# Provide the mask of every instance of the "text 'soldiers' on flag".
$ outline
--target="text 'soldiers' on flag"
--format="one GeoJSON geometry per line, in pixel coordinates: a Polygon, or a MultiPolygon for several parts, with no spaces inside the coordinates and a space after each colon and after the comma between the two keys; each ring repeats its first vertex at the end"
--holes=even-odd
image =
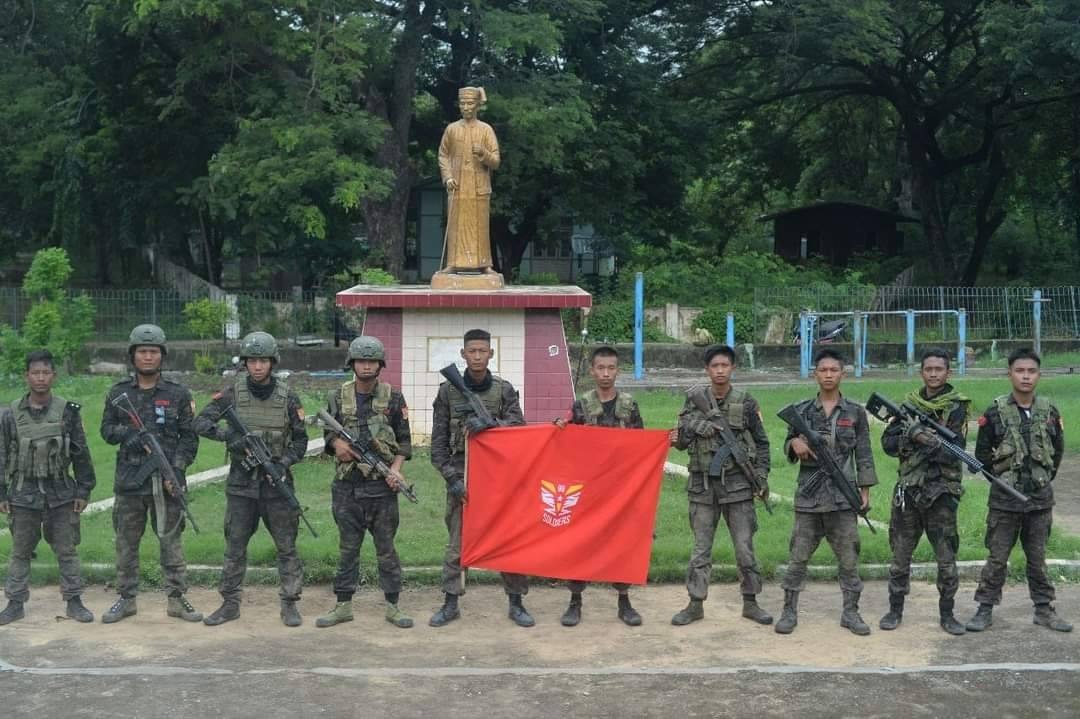
{"type": "Polygon", "coordinates": [[[611,582],[642,583],[646,582],[658,499],[669,445],[668,431],[616,429],[571,425],[563,429],[548,424],[489,430],[469,439],[467,459],[468,500],[463,510],[462,566],[552,578],[611,582]]]}

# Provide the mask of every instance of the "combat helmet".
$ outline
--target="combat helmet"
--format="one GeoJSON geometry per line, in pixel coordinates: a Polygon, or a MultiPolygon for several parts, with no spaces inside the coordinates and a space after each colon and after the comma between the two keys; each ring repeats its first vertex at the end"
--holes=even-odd
{"type": "Polygon", "coordinates": [[[167,354],[165,333],[159,326],[152,324],[140,324],[133,328],[130,334],[128,352],[129,356],[133,356],[135,349],[140,346],[155,346],[159,348],[163,355],[167,354]]]}
{"type": "Polygon", "coordinates": [[[346,369],[351,368],[355,359],[379,361],[380,367],[385,367],[385,350],[383,345],[380,340],[372,336],[361,335],[355,338],[349,345],[346,365],[346,369]]]}
{"type": "Polygon", "coordinates": [[[276,339],[268,333],[259,331],[248,333],[241,341],[239,357],[241,362],[249,358],[268,358],[275,362],[279,361],[278,347],[276,339]]]}

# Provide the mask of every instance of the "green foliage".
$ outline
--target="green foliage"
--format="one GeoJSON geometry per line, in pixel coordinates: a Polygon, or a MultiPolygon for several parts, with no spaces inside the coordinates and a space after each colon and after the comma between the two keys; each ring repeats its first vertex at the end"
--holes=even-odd
{"type": "Polygon", "coordinates": [[[214,357],[209,352],[196,354],[194,358],[194,365],[197,373],[211,375],[217,373],[219,362],[218,358],[214,357]]]}
{"type": "Polygon", "coordinates": [[[203,341],[203,349],[195,358],[196,372],[211,374],[215,372],[217,363],[216,359],[211,355],[210,340],[223,337],[224,326],[230,318],[230,308],[223,302],[217,302],[207,298],[203,298],[185,303],[183,311],[188,327],[194,335],[203,341]]]}
{"type": "Polygon", "coordinates": [[[384,286],[390,286],[398,284],[398,282],[394,275],[380,268],[370,267],[362,269],[361,276],[361,281],[363,284],[384,286]]]}
{"type": "Polygon", "coordinates": [[[541,286],[555,286],[563,283],[555,272],[540,272],[538,273],[527,274],[517,277],[516,284],[522,285],[541,286]]]}
{"type": "Polygon", "coordinates": [[[716,342],[724,342],[726,338],[727,316],[729,311],[734,314],[735,328],[735,340],[737,344],[754,342],[754,321],[752,305],[742,304],[737,304],[730,307],[718,307],[714,306],[706,307],[702,313],[695,318],[692,324],[693,329],[705,329],[709,331],[716,342]]]}
{"type": "MultiPolygon", "coordinates": [[[[589,340],[595,342],[631,342],[634,338],[634,305],[632,301],[621,301],[593,307],[588,319],[589,340]]],[[[664,334],[656,323],[646,321],[643,326],[644,342],[674,342],[672,338],[664,334]]]]}
{"type": "Polygon", "coordinates": [[[66,251],[61,248],[47,248],[37,252],[24,281],[23,291],[35,301],[18,332],[6,325],[0,325],[0,365],[6,374],[19,374],[23,373],[25,356],[30,350],[48,348],[57,360],[69,367],[93,331],[95,308],[87,295],[68,296],[65,284],[72,273],[72,267],[66,251]]]}

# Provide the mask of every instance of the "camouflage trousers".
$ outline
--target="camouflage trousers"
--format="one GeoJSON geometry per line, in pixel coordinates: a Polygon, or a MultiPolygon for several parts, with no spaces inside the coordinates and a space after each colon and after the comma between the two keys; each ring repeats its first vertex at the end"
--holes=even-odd
{"type": "MultiPolygon", "coordinates": [[[[569,591],[573,593],[579,593],[583,592],[590,582],[578,580],[570,580],[567,584],[569,591]]],[[[626,594],[628,591],[631,585],[627,583],[612,583],[612,587],[620,594],[626,594]]]]}
{"type": "MultiPolygon", "coordinates": [[[[147,519],[156,527],[156,514],[153,495],[116,495],[113,510],[113,524],[115,536],[117,578],[117,589],[122,597],[136,597],[139,584],[139,546],[146,529],[147,519]]],[[[182,511],[176,502],[166,499],[166,536],[158,538],[159,546],[159,560],[167,593],[171,595],[187,593],[186,568],[182,545],[183,520],[182,511]]]]}
{"type": "Polygon", "coordinates": [[[299,513],[289,508],[285,498],[261,496],[257,498],[228,494],[227,499],[224,530],[226,546],[224,556],[220,593],[225,601],[239,602],[242,594],[241,586],[247,569],[247,550],[250,539],[254,534],[261,520],[270,534],[275,544],[280,585],[279,595],[282,600],[296,601],[300,599],[303,581],[303,567],[296,548],[299,520],[299,513]]]}
{"type": "Polygon", "coordinates": [[[37,510],[11,505],[10,524],[12,546],[5,589],[7,600],[25,602],[29,600],[29,584],[32,556],[42,536],[50,546],[57,558],[59,568],[61,593],[64,600],[80,596],[83,590],[80,560],[76,548],[81,541],[80,515],[74,511],[73,503],[67,503],[60,506],[37,510]]]}
{"type": "Polygon", "coordinates": [[[721,518],[726,522],[733,545],[742,594],[759,594],[762,589],[761,577],[753,546],[753,537],[758,527],[754,505],[752,500],[724,503],[711,502],[707,503],[689,502],[689,522],[695,539],[688,567],[686,584],[689,597],[696,600],[706,600],[713,566],[712,553],[717,527],[721,518]]]}
{"type": "MultiPolygon", "coordinates": [[[[461,565],[461,547],[462,505],[461,501],[448,494],[447,498],[445,520],[448,531],[448,541],[442,571],[442,591],[447,594],[463,595],[465,591],[461,565]]],[[[528,576],[502,572],[501,576],[505,592],[509,594],[517,594],[524,595],[528,593],[528,576]]]]}
{"type": "Polygon", "coordinates": [[[1029,512],[1012,512],[994,509],[989,509],[985,542],[989,555],[981,573],[979,584],[974,599],[981,604],[1000,604],[1002,589],[1007,577],[1007,563],[1011,550],[1019,537],[1026,559],[1026,573],[1030,596],[1034,604],[1045,604],[1055,601],[1055,590],[1047,574],[1045,561],[1046,547],[1052,524],[1052,509],[1029,512]]]}
{"type": "Polygon", "coordinates": [[[957,592],[959,580],[956,559],[959,543],[956,521],[957,497],[948,493],[939,495],[929,507],[918,506],[909,492],[903,507],[892,506],[889,530],[889,541],[893,556],[889,569],[889,595],[907,595],[910,591],[910,572],[912,556],[924,532],[934,550],[937,563],[937,587],[942,600],[952,600],[957,592]]]}
{"type": "Polygon", "coordinates": [[[840,587],[845,591],[860,593],[864,587],[858,572],[858,559],[860,547],[856,514],[848,510],[819,513],[796,511],[790,543],[789,565],[781,585],[785,590],[800,591],[804,589],[808,562],[823,538],[827,540],[837,559],[840,587]]]}
{"type": "Polygon", "coordinates": [[[339,563],[334,582],[334,593],[355,593],[359,583],[359,554],[366,532],[370,533],[375,545],[380,587],[384,593],[400,593],[402,582],[402,573],[400,560],[395,548],[394,541],[399,524],[398,498],[396,494],[379,497],[359,497],[355,495],[356,485],[350,482],[335,481],[332,486],[332,512],[339,531],[339,563]]]}

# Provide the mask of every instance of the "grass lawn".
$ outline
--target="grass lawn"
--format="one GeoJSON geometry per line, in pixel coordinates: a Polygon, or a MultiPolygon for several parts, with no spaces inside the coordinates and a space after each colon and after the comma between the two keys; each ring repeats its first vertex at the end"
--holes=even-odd
{"type": "MultiPolygon", "coordinates": [[[[402,500],[398,550],[412,580],[436,581],[447,536],[443,520],[445,497],[444,482],[430,465],[427,449],[418,449],[404,470],[421,498],[417,506],[402,500]]],[[[309,581],[330,581],[337,561],[337,533],[330,511],[331,461],[311,458],[297,469],[297,492],[320,536],[316,540],[302,524],[298,542],[309,581]]],[[[691,545],[684,480],[669,477],[663,484],[650,575],[653,581],[682,581],[691,545]]],[[[773,446],[770,485],[775,493],[791,498],[796,470],[779,453],[786,427],[774,414],[784,405],[812,394],[814,385],[799,380],[786,386],[756,387],[751,390],[760,403],[773,446]]],[[[223,483],[194,489],[190,505],[204,533],[184,535],[188,563],[220,566],[223,546],[222,520],[225,501],[223,483]]],[[[980,560],[986,556],[983,541],[988,482],[968,474],[960,513],[961,559],[980,560]]],[[[778,565],[787,561],[792,505],[776,502],[774,516],[759,510],[760,529],[756,537],[757,555],[766,575],[774,575],[778,565]]],[[[111,517],[106,513],[85,517],[80,552],[85,563],[111,564],[114,559],[111,517]]],[[[95,437],[108,380],[91,379],[63,380],[56,393],[83,400],[91,440],[95,437]]],[[[890,492],[895,482],[896,462],[879,451],[880,423],[873,422],[872,429],[880,484],[872,490],[872,519],[888,522],[890,492]]],[[[646,424],[652,428],[670,428],[683,402],[682,393],[652,392],[637,394],[646,424]]],[[[1058,404],[1067,419],[1080,411],[1080,377],[1046,376],[1040,387],[1058,404]]],[[[862,403],[875,390],[896,400],[915,383],[911,381],[846,381],[847,395],[862,403]]],[[[974,379],[957,382],[979,412],[1008,387],[1004,380],[974,379]]],[[[885,528],[873,535],[862,525],[862,558],[863,562],[886,562],[891,558],[885,528]]],[[[1055,528],[1050,540],[1049,556],[1080,560],[1080,537],[1067,536],[1055,528]]],[[[257,532],[250,545],[249,561],[252,566],[274,567],[272,543],[265,531],[257,532]]],[[[157,542],[149,529],[141,550],[147,583],[158,581],[157,542]]],[[[96,454],[100,485],[94,499],[110,495],[112,460],[103,446],[101,455],[96,454]]],[[[725,531],[720,529],[713,556],[718,564],[732,565],[735,559],[725,531]]],[[[211,443],[203,443],[197,466],[204,468],[221,463],[222,453],[211,443]]],[[[370,540],[363,546],[362,565],[369,580],[375,563],[370,540]]],[[[0,573],[5,574],[11,539],[0,535],[0,573]]],[[[38,564],[55,566],[52,553],[43,542],[38,549],[38,564]]],[[[833,564],[832,554],[824,542],[813,563],[833,564]]],[[[915,555],[918,561],[932,561],[932,552],[924,540],[915,555]]],[[[1013,576],[1023,576],[1023,553],[1013,554],[1013,576]]],[[[55,569],[35,570],[35,581],[55,580],[55,569]]],[[[321,397],[303,397],[310,414],[321,404],[321,397]]],[[[671,450],[671,461],[686,465],[686,452],[671,450]]],[[[18,394],[13,388],[0,399],[18,394]]],[[[206,396],[195,398],[201,406],[206,396]]]]}

